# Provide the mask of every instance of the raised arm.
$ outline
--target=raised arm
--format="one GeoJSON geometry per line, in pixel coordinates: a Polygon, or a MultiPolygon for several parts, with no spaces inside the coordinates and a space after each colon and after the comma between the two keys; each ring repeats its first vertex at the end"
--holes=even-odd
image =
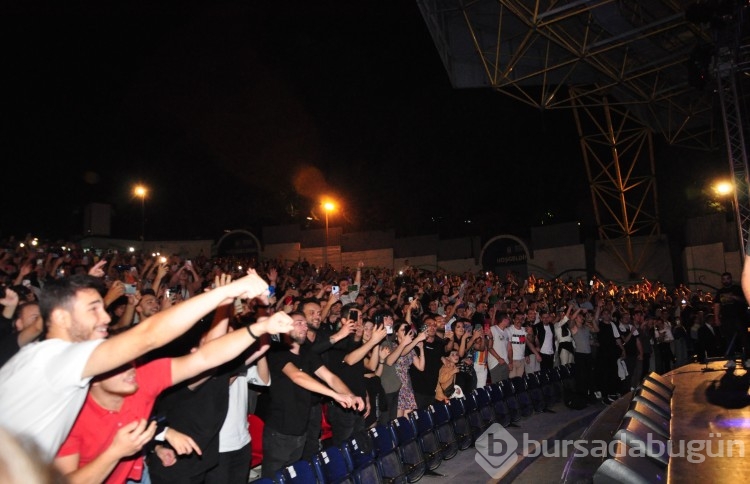
{"type": "MultiPolygon", "coordinates": [[[[386,337],[387,333],[384,326],[381,325],[373,329],[372,335],[369,341],[361,345],[356,349],[350,352],[345,357],[343,361],[349,365],[353,365],[355,364],[367,356],[373,348],[377,345],[386,337]]],[[[371,368],[373,371],[377,368],[371,368]]]]}
{"type": "Polygon", "coordinates": [[[289,332],[292,328],[292,319],[285,313],[279,312],[264,320],[258,322],[246,328],[239,329],[207,342],[201,346],[194,352],[178,358],[173,358],[171,363],[173,385],[209,370],[235,358],[256,341],[256,337],[267,333],[274,334],[289,332]]]}
{"type": "Polygon", "coordinates": [[[261,297],[267,300],[267,283],[252,270],[250,274],[230,284],[196,296],[155,314],[129,330],[107,339],[94,350],[83,371],[82,377],[91,377],[111,370],[131,361],[152,350],[160,347],[184,333],[202,317],[227,298],[242,297],[254,298],[261,297]]]}

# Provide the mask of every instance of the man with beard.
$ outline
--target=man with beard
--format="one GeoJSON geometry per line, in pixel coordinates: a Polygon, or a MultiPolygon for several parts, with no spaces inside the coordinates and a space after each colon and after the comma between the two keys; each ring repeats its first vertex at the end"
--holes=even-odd
{"type": "MultiPolygon", "coordinates": [[[[28,436],[39,445],[47,459],[52,459],[72,427],[86,397],[91,378],[117,368],[171,341],[188,330],[197,321],[227,298],[267,296],[267,283],[252,271],[245,277],[156,314],[127,331],[105,340],[110,317],[105,309],[102,294],[103,286],[99,278],[88,275],[77,275],[47,283],[40,299],[41,314],[46,328],[46,340],[27,345],[0,369],[0,424],[16,434],[28,436]]],[[[107,262],[101,262],[92,268],[92,273],[103,276],[102,266],[107,262]]]]}
{"type": "MultiPolygon", "coordinates": [[[[735,351],[740,350],[743,364],[750,369],[747,351],[747,315],[748,303],[741,287],[733,283],[731,273],[726,272],[721,275],[722,287],[717,290],[713,299],[714,303],[714,315],[719,318],[719,323],[723,337],[727,343],[725,356],[728,360],[724,368],[731,369],[735,368],[735,351]]],[[[750,281],[750,275],[746,275],[748,269],[743,267],[743,284],[750,281]]]]}
{"type": "Polygon", "coordinates": [[[360,412],[366,407],[362,398],[354,396],[349,388],[323,365],[319,356],[306,345],[308,330],[306,316],[300,312],[290,313],[293,321],[293,328],[286,339],[287,347],[271,351],[268,356],[271,378],[273,383],[269,388],[270,405],[265,421],[263,436],[263,454],[262,477],[273,477],[278,470],[300,459],[304,450],[310,414],[311,398],[313,392],[330,397],[345,408],[353,408],[360,412]]]}
{"type": "Polygon", "coordinates": [[[424,408],[435,402],[435,393],[440,369],[443,365],[442,359],[445,354],[445,341],[436,335],[437,325],[436,321],[431,317],[426,317],[423,322],[424,329],[426,336],[423,347],[425,362],[424,370],[420,371],[412,365],[409,370],[410,375],[415,398],[418,408],[424,408]]]}
{"type": "MultiPolygon", "coordinates": [[[[307,332],[305,345],[311,351],[319,355],[323,355],[336,344],[346,339],[354,330],[354,323],[350,321],[342,321],[342,325],[338,332],[333,333],[328,329],[322,328],[322,309],[317,299],[307,299],[300,304],[307,323],[307,332]]],[[[309,459],[320,450],[320,437],[322,422],[322,399],[321,395],[313,393],[311,397],[311,404],[309,410],[309,417],[305,447],[302,454],[302,459],[309,459]]],[[[325,356],[321,362],[326,363],[325,356]]]]}

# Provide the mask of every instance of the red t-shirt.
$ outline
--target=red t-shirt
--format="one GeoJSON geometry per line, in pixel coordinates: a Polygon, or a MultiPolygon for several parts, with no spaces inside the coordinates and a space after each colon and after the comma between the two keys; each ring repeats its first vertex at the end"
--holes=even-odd
{"type": "MultiPolygon", "coordinates": [[[[95,402],[89,393],[73,427],[58,453],[58,458],[79,453],[79,468],[86,465],[102,453],[112,442],[119,428],[135,420],[149,417],[157,396],[172,384],[171,358],[162,358],[136,368],[136,377],[139,387],[133,395],[125,397],[120,411],[111,411],[103,408],[95,402]]],[[[122,459],[116,466],[105,482],[123,484],[128,479],[138,481],[142,478],[143,464],[143,455],[138,453],[133,456],[122,459]]]]}

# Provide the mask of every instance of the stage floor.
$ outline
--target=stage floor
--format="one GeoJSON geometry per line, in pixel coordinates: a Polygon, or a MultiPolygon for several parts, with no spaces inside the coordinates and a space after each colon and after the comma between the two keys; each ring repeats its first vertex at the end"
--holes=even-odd
{"type": "Polygon", "coordinates": [[[748,391],[750,384],[750,374],[740,366],[732,371],[723,368],[725,361],[716,361],[706,365],[695,363],[677,369],[663,376],[675,385],[672,401],[671,436],[673,451],[669,466],[669,482],[743,482],[750,474],[750,459],[745,459],[744,454],[750,456],[750,398],[748,391]],[[685,455],[678,455],[682,449],[685,455]]]}

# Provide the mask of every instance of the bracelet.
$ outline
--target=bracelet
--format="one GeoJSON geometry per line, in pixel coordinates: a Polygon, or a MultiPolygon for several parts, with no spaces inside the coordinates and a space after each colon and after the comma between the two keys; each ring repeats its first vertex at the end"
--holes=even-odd
{"type": "Polygon", "coordinates": [[[257,340],[261,339],[260,338],[254,334],[251,330],[251,325],[247,325],[246,327],[247,331],[251,337],[252,337],[257,340]]]}

